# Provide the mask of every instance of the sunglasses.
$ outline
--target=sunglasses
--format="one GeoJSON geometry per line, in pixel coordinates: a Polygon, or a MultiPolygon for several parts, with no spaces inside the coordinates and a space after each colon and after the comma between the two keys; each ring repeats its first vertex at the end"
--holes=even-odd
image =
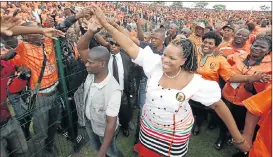
{"type": "Polygon", "coordinates": [[[181,31],[181,34],[187,34],[187,32],[183,31],[181,31]]]}
{"type": "Polygon", "coordinates": [[[108,42],[110,43],[110,45],[114,46],[114,45],[119,47],[120,45],[116,42],[112,41],[108,42]]]}

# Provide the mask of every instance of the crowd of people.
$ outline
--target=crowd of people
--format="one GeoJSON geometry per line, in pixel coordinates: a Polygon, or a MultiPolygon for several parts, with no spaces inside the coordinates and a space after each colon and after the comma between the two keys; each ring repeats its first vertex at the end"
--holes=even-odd
{"type": "Polygon", "coordinates": [[[220,131],[214,146],[219,151],[227,144],[233,145],[241,151],[233,156],[272,156],[271,144],[272,125],[271,109],[272,41],[271,25],[272,21],[271,12],[219,10],[179,8],[134,2],[1,2],[1,92],[0,121],[1,157],[16,156],[59,156],[55,141],[55,133],[59,133],[73,143],[74,151],[80,151],[84,137],[79,132],[79,127],[84,127],[88,135],[88,140],[97,157],[120,157],[124,156],[117,146],[116,139],[121,131],[126,138],[132,134],[132,130],[136,129],[134,151],[141,157],[159,157],[163,156],[180,157],[187,156],[190,137],[202,134],[201,125],[208,119],[208,129],[212,130],[219,127],[220,131]],[[139,108],[137,121],[134,125],[133,118],[134,108],[139,108]],[[31,122],[33,123],[33,134],[30,130],[31,122]]]}

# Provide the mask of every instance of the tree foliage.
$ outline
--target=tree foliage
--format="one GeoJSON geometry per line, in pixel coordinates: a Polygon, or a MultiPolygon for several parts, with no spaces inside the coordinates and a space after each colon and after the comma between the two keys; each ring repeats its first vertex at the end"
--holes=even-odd
{"type": "Polygon", "coordinates": [[[167,4],[163,1],[154,1],[153,4],[158,5],[163,5],[163,6],[167,4]]]}
{"type": "Polygon", "coordinates": [[[225,10],[226,8],[226,6],[222,4],[217,4],[213,6],[214,9],[219,10],[225,10]]]}
{"type": "Polygon", "coordinates": [[[173,2],[170,6],[170,7],[177,8],[183,8],[183,2],[178,2],[180,1],[176,2],[173,2]]]}
{"type": "Polygon", "coordinates": [[[260,8],[262,11],[269,11],[270,10],[270,6],[265,5],[261,5],[260,8]]]}
{"type": "Polygon", "coordinates": [[[194,2],[195,4],[195,8],[205,8],[208,4],[208,2],[194,2]]]}

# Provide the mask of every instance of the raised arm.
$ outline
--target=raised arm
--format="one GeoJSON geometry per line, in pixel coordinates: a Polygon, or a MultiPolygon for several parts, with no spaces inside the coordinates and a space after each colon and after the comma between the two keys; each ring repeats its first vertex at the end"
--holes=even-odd
{"type": "Polygon", "coordinates": [[[95,35],[96,41],[101,45],[106,47],[110,44],[106,41],[105,41],[103,37],[98,33],[96,34],[95,35]]]}
{"type": "Polygon", "coordinates": [[[0,30],[1,34],[8,36],[12,36],[13,34],[14,33],[10,30],[11,28],[16,26],[20,24],[21,20],[21,18],[17,17],[8,16],[4,16],[2,17],[1,18],[1,28],[0,30]]]}
{"type": "MultiPolygon", "coordinates": [[[[91,16],[92,14],[92,10],[89,8],[87,7],[85,8],[80,12],[75,15],[69,16],[69,17],[65,19],[66,20],[60,23],[56,26],[56,29],[60,30],[65,31],[69,28],[77,21],[81,18],[87,17],[87,18],[91,16]]],[[[50,15],[49,18],[51,18],[50,15]]]]}
{"type": "Polygon", "coordinates": [[[137,37],[140,41],[144,41],[144,37],[142,29],[140,22],[140,19],[138,15],[137,14],[134,20],[136,22],[137,30],[137,37]]]}
{"type": "Polygon", "coordinates": [[[140,40],[139,40],[136,38],[130,35],[129,31],[126,29],[125,29],[121,26],[120,26],[116,23],[112,21],[109,21],[109,25],[110,24],[122,33],[131,39],[136,45],[140,46],[140,40]]]}
{"type": "MultiPolygon", "coordinates": [[[[19,35],[34,34],[42,34],[47,37],[54,39],[58,39],[55,37],[59,36],[64,37],[65,35],[64,33],[60,31],[53,28],[48,28],[34,27],[20,26],[16,26],[12,28],[9,30],[13,32],[13,36],[19,35]]],[[[4,35],[0,37],[6,42],[6,44],[12,48],[16,48],[17,46],[18,41],[16,37],[9,37],[4,35]]]]}
{"type": "Polygon", "coordinates": [[[243,136],[242,136],[237,127],[233,117],[230,111],[223,101],[221,100],[219,100],[219,101],[215,103],[211,106],[209,107],[213,108],[218,115],[224,122],[226,125],[232,136],[234,141],[233,144],[239,148],[241,150],[245,152],[249,151],[250,147],[250,146],[247,140],[246,142],[243,136]]]}
{"type": "Polygon", "coordinates": [[[97,6],[96,5],[92,5],[92,7],[94,11],[94,13],[98,19],[98,20],[100,23],[109,33],[121,47],[121,48],[125,50],[125,51],[132,59],[136,59],[138,55],[139,51],[139,47],[128,37],[119,31],[110,24],[107,21],[104,14],[101,9],[97,6]]]}
{"type": "Polygon", "coordinates": [[[86,33],[79,39],[77,46],[78,52],[79,50],[80,55],[84,62],[86,62],[88,57],[89,43],[89,42],[92,38],[94,35],[95,34],[101,29],[101,26],[99,25],[95,22],[94,21],[94,16],[93,19],[90,19],[88,25],[88,29],[86,33]]]}

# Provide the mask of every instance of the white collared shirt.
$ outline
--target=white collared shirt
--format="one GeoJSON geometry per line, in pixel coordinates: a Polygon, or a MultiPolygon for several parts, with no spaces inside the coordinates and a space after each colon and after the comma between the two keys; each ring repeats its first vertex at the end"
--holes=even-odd
{"type": "MultiPolygon", "coordinates": [[[[94,75],[90,74],[87,77],[86,81],[84,85],[84,94],[85,112],[86,118],[90,120],[92,128],[95,134],[99,135],[100,136],[104,136],[104,132],[107,125],[107,122],[106,117],[109,116],[113,117],[117,117],[119,112],[121,101],[121,91],[119,85],[115,79],[112,75],[113,74],[108,73],[107,77],[101,82],[99,83],[94,83],[94,75]]],[[[118,128],[119,122],[118,117],[117,119],[116,125],[116,129],[118,128]]]]}
{"type": "MultiPolygon", "coordinates": [[[[117,53],[116,56],[117,63],[118,69],[119,79],[119,83],[121,90],[124,90],[124,69],[122,59],[120,53],[117,53]]],[[[113,76],[113,54],[111,54],[108,66],[109,71],[113,76]]]]}

